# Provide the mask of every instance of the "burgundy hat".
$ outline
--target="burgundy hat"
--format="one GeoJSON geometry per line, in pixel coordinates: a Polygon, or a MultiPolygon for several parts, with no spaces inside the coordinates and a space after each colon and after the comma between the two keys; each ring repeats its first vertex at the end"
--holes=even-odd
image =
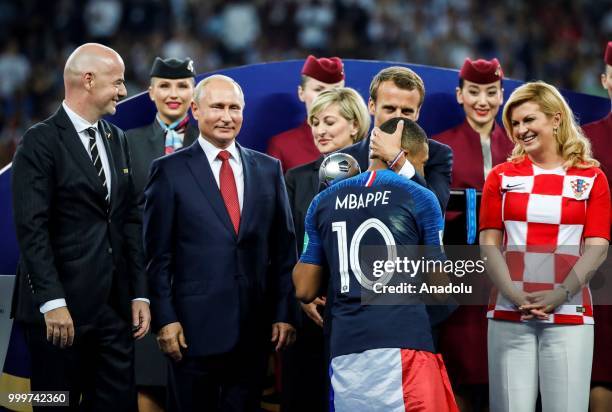
{"type": "Polygon", "coordinates": [[[487,84],[495,82],[503,78],[503,72],[499,61],[495,58],[489,61],[483,59],[473,60],[466,58],[464,63],[460,71],[459,76],[460,78],[479,84],[487,84]]]}
{"type": "Polygon", "coordinates": [[[604,60],[607,65],[611,65],[612,67],[612,41],[609,41],[606,48],[604,60]]]}
{"type": "Polygon", "coordinates": [[[323,58],[318,59],[312,55],[309,55],[302,68],[301,74],[311,77],[322,82],[330,84],[339,82],[345,78],[342,61],[339,57],[323,58]]]}

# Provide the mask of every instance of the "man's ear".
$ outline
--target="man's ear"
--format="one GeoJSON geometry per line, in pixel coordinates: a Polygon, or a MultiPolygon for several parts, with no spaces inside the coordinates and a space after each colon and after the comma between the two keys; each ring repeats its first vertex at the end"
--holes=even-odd
{"type": "Polygon", "coordinates": [[[93,72],[87,72],[83,74],[82,79],[83,84],[85,88],[85,89],[90,90],[94,87],[95,76],[93,72]]]}
{"type": "Polygon", "coordinates": [[[195,120],[198,120],[198,117],[199,113],[197,105],[193,99],[191,102],[191,109],[192,115],[195,120]]]}
{"type": "Polygon", "coordinates": [[[375,115],[376,105],[375,101],[370,97],[368,100],[368,106],[369,114],[373,116],[375,115]]]}

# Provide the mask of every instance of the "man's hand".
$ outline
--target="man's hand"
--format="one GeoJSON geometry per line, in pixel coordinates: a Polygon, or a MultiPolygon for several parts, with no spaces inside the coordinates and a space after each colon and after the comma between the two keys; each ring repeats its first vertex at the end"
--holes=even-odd
{"type": "Polygon", "coordinates": [[[404,121],[400,120],[397,124],[395,132],[393,134],[389,134],[382,131],[377,126],[372,130],[370,138],[370,158],[377,158],[387,163],[394,160],[395,158],[402,149],[401,144],[401,138],[404,127],[404,121]]]}
{"type": "Polygon", "coordinates": [[[325,298],[316,297],[314,301],[308,304],[300,303],[303,311],[307,314],[307,316],[315,322],[318,326],[323,327],[323,319],[320,314],[318,310],[318,306],[325,306],[325,298]]]}
{"type": "Polygon", "coordinates": [[[181,324],[178,322],[173,322],[162,327],[158,333],[157,340],[159,346],[163,353],[171,357],[174,361],[179,362],[182,358],[181,347],[185,349],[187,346],[181,324]]]}
{"type": "Polygon", "coordinates": [[[64,306],[49,311],[44,314],[44,320],[45,318],[47,340],[51,342],[54,345],[63,348],[69,347],[73,344],[75,332],[73,321],[69,312],[68,308],[64,306]]]}
{"type": "Polygon", "coordinates": [[[278,351],[291,345],[295,340],[296,333],[295,328],[291,325],[287,323],[281,322],[277,322],[272,325],[272,335],[271,342],[276,344],[275,351],[279,352],[278,351]]]}
{"type": "Polygon", "coordinates": [[[132,311],[132,323],[133,337],[138,340],[145,336],[145,334],[149,331],[151,318],[149,306],[147,302],[138,300],[134,300],[131,305],[132,311]]]}

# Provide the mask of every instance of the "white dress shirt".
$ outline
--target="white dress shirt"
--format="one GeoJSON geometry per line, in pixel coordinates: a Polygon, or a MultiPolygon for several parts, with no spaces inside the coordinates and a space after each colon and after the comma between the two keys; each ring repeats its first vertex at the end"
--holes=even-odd
{"type": "Polygon", "coordinates": [[[91,124],[69,108],[65,101],[62,104],[62,105],[75,129],[84,147],[90,158],[91,158],[91,154],[89,144],[90,138],[87,129],[93,127],[96,131],[96,144],[106,179],[109,196],[111,192],[111,174],[109,162],[104,143],[99,128],[98,122],[91,124]]]}
{"type": "Polygon", "coordinates": [[[218,188],[220,186],[219,177],[222,161],[216,157],[223,150],[227,150],[230,154],[229,163],[233,172],[236,184],[238,195],[240,209],[242,213],[244,193],[244,182],[243,167],[239,152],[234,141],[225,149],[220,149],[215,146],[200,135],[198,141],[204,152],[207,158],[218,188]]]}

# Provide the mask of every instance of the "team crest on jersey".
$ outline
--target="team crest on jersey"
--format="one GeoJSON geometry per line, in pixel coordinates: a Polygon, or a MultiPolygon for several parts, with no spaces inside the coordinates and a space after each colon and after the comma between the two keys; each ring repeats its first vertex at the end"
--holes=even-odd
{"type": "Polygon", "coordinates": [[[571,181],[570,184],[574,194],[574,197],[578,200],[580,200],[583,196],[587,192],[590,185],[590,183],[583,179],[579,178],[578,178],[571,181]]]}

